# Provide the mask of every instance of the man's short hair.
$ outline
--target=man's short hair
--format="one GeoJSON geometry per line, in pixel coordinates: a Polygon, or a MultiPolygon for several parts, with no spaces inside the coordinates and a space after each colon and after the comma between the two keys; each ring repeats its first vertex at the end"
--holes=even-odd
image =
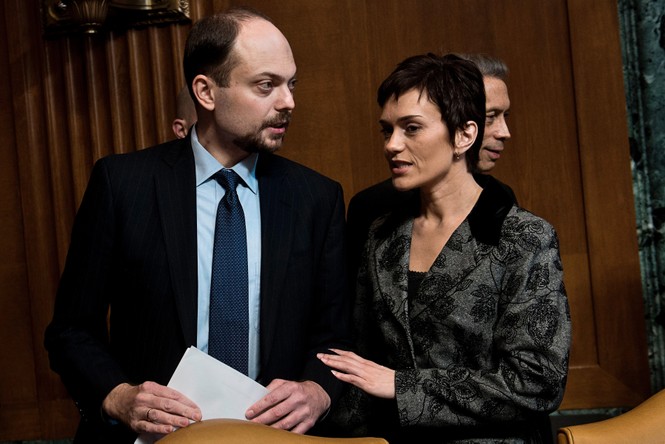
{"type": "Polygon", "coordinates": [[[506,82],[509,72],[507,65],[500,59],[481,53],[475,53],[471,54],[460,54],[461,57],[474,63],[478,68],[484,77],[493,77],[506,82]]]}
{"type": "Polygon", "coordinates": [[[202,74],[212,78],[219,87],[225,87],[229,85],[229,74],[238,63],[238,59],[233,52],[233,48],[243,22],[259,18],[272,23],[270,18],[255,10],[246,7],[229,9],[228,11],[203,18],[194,24],[187,38],[184,55],[183,64],[185,77],[190,93],[193,98],[192,85],[193,80],[197,75],[202,74]]]}

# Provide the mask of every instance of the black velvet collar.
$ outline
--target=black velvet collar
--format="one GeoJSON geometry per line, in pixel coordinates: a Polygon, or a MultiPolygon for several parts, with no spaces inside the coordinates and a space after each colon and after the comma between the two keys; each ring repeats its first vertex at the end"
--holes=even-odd
{"type": "Polygon", "coordinates": [[[492,245],[498,245],[499,240],[503,223],[509,211],[516,202],[515,196],[511,188],[489,175],[474,174],[474,178],[483,190],[477,202],[468,217],[470,228],[474,238],[484,243],[492,245]]]}
{"type": "MultiPolygon", "coordinates": [[[[514,193],[510,187],[491,176],[480,174],[474,174],[474,179],[483,189],[477,202],[468,217],[471,232],[475,239],[488,245],[498,245],[503,223],[512,206],[517,203],[514,193]]],[[[417,217],[420,210],[420,202],[418,189],[398,194],[395,200],[400,202],[375,234],[380,238],[388,237],[407,217],[417,217]]]]}

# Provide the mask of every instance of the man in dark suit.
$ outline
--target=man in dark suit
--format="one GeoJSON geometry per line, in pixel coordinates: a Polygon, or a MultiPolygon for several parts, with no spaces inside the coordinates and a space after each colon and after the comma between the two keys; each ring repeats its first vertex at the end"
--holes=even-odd
{"type": "MultiPolygon", "coordinates": [[[[200,409],[186,396],[165,386],[187,347],[194,345],[206,352],[216,330],[208,327],[212,314],[213,247],[218,203],[229,191],[218,183],[218,172],[238,176],[237,197],[244,212],[246,238],[248,330],[244,372],[267,386],[270,393],[247,410],[247,419],[300,433],[308,431],[337,398],[342,387],[315,355],[332,347],[348,348],[348,302],[344,262],[344,206],[341,186],[327,177],[272,153],[281,146],[293,109],[296,68],[288,41],[268,18],[255,11],[238,9],[206,18],[194,25],[187,39],[184,61],[186,81],[195,100],[198,121],[187,137],[130,154],[106,157],[96,163],[74,224],[70,248],[57,295],[53,319],[44,337],[52,368],[60,374],[83,416],[74,442],[132,442],[138,432],[167,433],[201,419],[200,409]]],[[[222,324],[222,337],[238,331],[222,324]]],[[[221,286],[235,286],[229,280],[221,286]]]]}

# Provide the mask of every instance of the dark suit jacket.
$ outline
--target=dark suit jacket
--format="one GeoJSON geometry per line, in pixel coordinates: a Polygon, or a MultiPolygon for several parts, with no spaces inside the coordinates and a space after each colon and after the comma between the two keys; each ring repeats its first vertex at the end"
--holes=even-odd
{"type": "MultiPolygon", "coordinates": [[[[59,373],[81,412],[82,419],[77,436],[79,442],[132,442],[134,436],[122,426],[110,427],[100,419],[100,404],[111,389],[123,382],[138,383],[150,380],[166,385],[188,345],[196,345],[197,319],[197,246],[195,165],[189,137],[130,154],[109,156],[96,163],[74,224],[70,248],[57,295],[53,319],[44,336],[52,369],[59,373]],[[110,306],[110,330],[106,321],[110,306]]],[[[317,381],[335,400],[342,386],[314,355],[332,346],[348,348],[348,320],[349,312],[344,263],[344,207],[341,185],[305,167],[275,155],[260,154],[257,169],[260,191],[262,245],[259,382],[266,384],[275,378],[317,381]]]]}

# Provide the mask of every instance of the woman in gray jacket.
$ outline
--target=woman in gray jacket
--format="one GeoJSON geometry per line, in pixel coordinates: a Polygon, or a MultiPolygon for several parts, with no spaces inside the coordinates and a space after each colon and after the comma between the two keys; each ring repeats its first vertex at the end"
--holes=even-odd
{"type": "Polygon", "coordinates": [[[374,222],[367,241],[357,283],[355,319],[358,330],[358,354],[340,350],[318,356],[339,379],[354,386],[333,418],[358,433],[384,436],[391,442],[550,442],[548,414],[559,406],[564,392],[571,334],[570,320],[556,233],[550,223],[515,205],[513,199],[492,176],[473,177],[472,167],[477,161],[485,119],[485,99],[482,75],[473,64],[453,55],[439,56],[429,54],[405,59],[380,86],[377,99],[382,109],[380,122],[385,139],[384,150],[397,191],[419,189],[413,200],[374,222]]]}

